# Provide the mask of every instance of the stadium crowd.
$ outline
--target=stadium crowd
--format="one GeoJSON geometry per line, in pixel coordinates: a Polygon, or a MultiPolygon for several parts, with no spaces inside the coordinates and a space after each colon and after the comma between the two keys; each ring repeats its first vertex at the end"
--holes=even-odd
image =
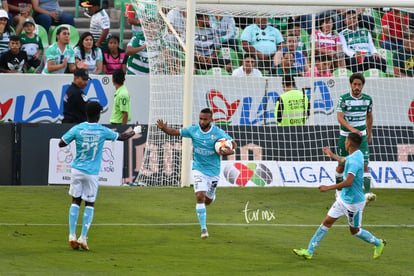
{"type": "MultiPolygon", "coordinates": [[[[234,17],[229,14],[223,16],[202,14],[196,14],[194,72],[199,75],[254,76],[282,76],[287,74],[297,76],[332,77],[330,76],[345,77],[356,72],[362,72],[366,76],[393,77],[414,77],[414,13],[397,9],[341,9],[329,11],[316,15],[316,30],[312,32],[310,15],[291,17],[252,17],[248,18],[234,17]],[[311,42],[315,43],[314,57],[315,65],[311,71],[311,42]]],[[[186,13],[175,8],[166,11],[168,21],[175,30],[175,34],[168,28],[161,28],[155,20],[145,34],[136,11],[127,11],[127,21],[132,30],[133,36],[125,48],[121,45],[119,37],[111,34],[111,19],[99,0],[91,0],[80,2],[90,19],[90,28],[88,32],[79,33],[75,26],[74,16],[61,10],[58,0],[2,0],[0,12],[0,73],[73,73],[76,68],[85,68],[91,74],[110,74],[116,69],[121,69],[127,74],[144,75],[150,72],[148,47],[146,39],[152,38],[160,50],[153,55],[163,58],[168,65],[167,74],[182,74],[184,64],[183,44],[185,40],[186,13]],[[60,31],[62,25],[67,28],[60,31]],[[17,47],[21,50],[12,50],[17,47]]]]}

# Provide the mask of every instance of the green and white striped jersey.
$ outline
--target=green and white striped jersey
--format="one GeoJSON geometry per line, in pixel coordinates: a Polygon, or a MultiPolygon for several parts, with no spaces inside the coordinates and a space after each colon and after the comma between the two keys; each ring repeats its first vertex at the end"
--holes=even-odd
{"type": "MultiPolygon", "coordinates": [[[[339,99],[337,106],[337,112],[343,112],[345,120],[353,127],[357,129],[364,135],[366,135],[366,119],[367,113],[372,112],[372,108],[373,104],[372,98],[368,95],[362,94],[360,98],[356,98],[351,95],[351,93],[347,93],[342,95],[339,99]]],[[[340,135],[346,136],[351,132],[341,125],[340,135]]]]}
{"type": "MultiPolygon", "coordinates": [[[[156,50],[151,51],[152,56],[149,55],[146,47],[145,49],[135,54],[128,57],[127,66],[127,74],[134,75],[145,75],[149,74],[150,69],[149,68],[149,58],[151,57],[153,58],[159,55],[160,51],[156,50]]],[[[142,46],[146,44],[145,40],[144,33],[138,33],[131,39],[127,46],[131,46],[135,48],[142,46]]],[[[154,46],[159,48],[161,41],[156,41],[154,46]]]]}

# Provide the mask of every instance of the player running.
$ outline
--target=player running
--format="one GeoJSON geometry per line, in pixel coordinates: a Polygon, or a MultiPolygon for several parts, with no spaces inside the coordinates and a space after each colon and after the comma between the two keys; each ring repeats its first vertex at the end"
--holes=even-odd
{"type": "Polygon", "coordinates": [[[196,211],[201,228],[201,238],[205,239],[209,237],[206,224],[206,205],[210,204],[215,200],[216,190],[219,178],[221,160],[220,155],[232,155],[237,147],[236,142],[220,128],[211,124],[213,120],[212,115],[212,111],[208,108],[203,108],[199,115],[199,123],[185,128],[178,129],[168,128],[167,123],[160,119],[157,122],[157,127],[167,134],[174,136],[180,136],[192,139],[193,147],[193,154],[194,158],[192,168],[192,176],[196,198],[196,211]],[[222,137],[231,140],[233,148],[225,152],[221,151],[219,156],[215,150],[215,142],[222,137]]]}
{"type": "MultiPolygon", "coordinates": [[[[371,144],[372,138],[372,131],[373,119],[372,110],[373,102],[370,96],[361,92],[366,81],[362,73],[353,73],[350,78],[351,93],[346,93],[340,97],[337,106],[337,118],[340,125],[340,136],[338,142],[338,155],[345,157],[349,154],[348,153],[345,148],[345,141],[347,136],[351,133],[356,133],[362,135],[362,142],[360,149],[364,156],[364,174],[363,178],[365,198],[368,203],[376,199],[376,195],[370,192],[371,184],[371,178],[368,167],[369,157],[369,151],[368,144],[371,144]]],[[[339,161],[336,171],[336,182],[337,184],[343,181],[344,164],[339,161]]]]}
{"type": "Polygon", "coordinates": [[[141,126],[136,126],[133,131],[126,131],[120,135],[108,128],[98,124],[102,107],[99,103],[94,101],[86,103],[86,111],[87,121],[74,126],[69,131],[64,134],[59,143],[59,147],[65,147],[75,139],[76,145],[76,157],[71,168],[72,178],[69,193],[72,197],[72,203],[69,212],[69,240],[70,246],[74,249],[81,247],[85,250],[89,250],[87,243],[87,234],[92,223],[94,212],[94,205],[98,190],[98,182],[102,156],[103,148],[105,140],[109,140],[113,141],[117,140],[124,141],[141,132],[141,126]],[[81,236],[76,240],[76,227],[80,206],[83,199],[85,202],[85,209],[83,215],[83,219],[81,236]]]}
{"type": "Polygon", "coordinates": [[[350,133],[345,140],[345,147],[349,155],[346,157],[342,157],[335,154],[327,147],[323,151],[327,156],[345,165],[345,172],[346,178],[343,182],[329,186],[321,185],[318,189],[323,192],[335,189],[342,189],[342,192],[336,198],[336,200],[328,212],[326,217],[309,242],[307,249],[293,249],[294,253],[307,259],[311,259],[315,250],[335,221],[342,216],[346,215],[351,234],[369,243],[375,245],[373,258],[377,259],[381,256],[386,243],[385,240],[379,239],[374,236],[369,232],[361,227],[362,223],[362,215],[366,202],[363,192],[364,158],[363,154],[359,149],[363,139],[359,134],[354,133],[350,133]]]}

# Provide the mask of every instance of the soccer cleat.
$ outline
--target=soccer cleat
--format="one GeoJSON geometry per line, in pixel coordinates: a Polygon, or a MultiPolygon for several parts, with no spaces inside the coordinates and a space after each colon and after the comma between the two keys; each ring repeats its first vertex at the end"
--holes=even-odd
{"type": "Polygon", "coordinates": [[[202,229],[201,234],[201,238],[203,239],[207,239],[209,236],[207,229],[202,229]]]}
{"type": "Polygon", "coordinates": [[[369,192],[370,193],[365,193],[366,203],[367,206],[370,202],[372,202],[376,200],[376,194],[369,192]]]}
{"type": "Polygon", "coordinates": [[[293,249],[293,251],[297,256],[301,256],[305,258],[306,259],[312,259],[312,257],[313,255],[309,253],[307,249],[293,249]]]}
{"type": "Polygon", "coordinates": [[[384,247],[385,247],[386,243],[386,241],[381,239],[380,241],[381,241],[380,245],[374,247],[374,254],[373,258],[376,259],[377,259],[382,255],[384,247]]]}
{"type": "Polygon", "coordinates": [[[70,234],[69,237],[69,243],[71,247],[71,248],[75,250],[79,248],[79,244],[77,242],[76,235],[74,234],[70,234]]]}
{"type": "Polygon", "coordinates": [[[82,236],[81,235],[77,241],[78,245],[83,249],[88,251],[89,249],[87,243],[87,238],[82,236]]]}

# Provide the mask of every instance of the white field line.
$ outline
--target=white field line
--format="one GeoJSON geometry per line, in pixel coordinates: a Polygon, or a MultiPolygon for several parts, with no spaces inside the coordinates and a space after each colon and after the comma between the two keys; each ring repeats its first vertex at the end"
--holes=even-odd
{"type": "MultiPolygon", "coordinates": [[[[93,223],[93,227],[109,227],[107,226],[116,227],[170,227],[191,226],[200,225],[197,223],[134,223],[93,223]]],[[[216,223],[212,222],[207,225],[221,226],[236,227],[317,227],[321,224],[270,224],[244,223],[216,223]]],[[[61,226],[66,226],[69,224],[53,224],[31,223],[10,223],[0,222],[0,226],[38,226],[42,227],[47,226],[47,227],[54,226],[60,227],[61,226]]],[[[414,228],[414,224],[366,224],[362,227],[388,228],[414,228]]],[[[349,227],[345,223],[344,225],[339,224],[332,227],[349,227]]]]}

